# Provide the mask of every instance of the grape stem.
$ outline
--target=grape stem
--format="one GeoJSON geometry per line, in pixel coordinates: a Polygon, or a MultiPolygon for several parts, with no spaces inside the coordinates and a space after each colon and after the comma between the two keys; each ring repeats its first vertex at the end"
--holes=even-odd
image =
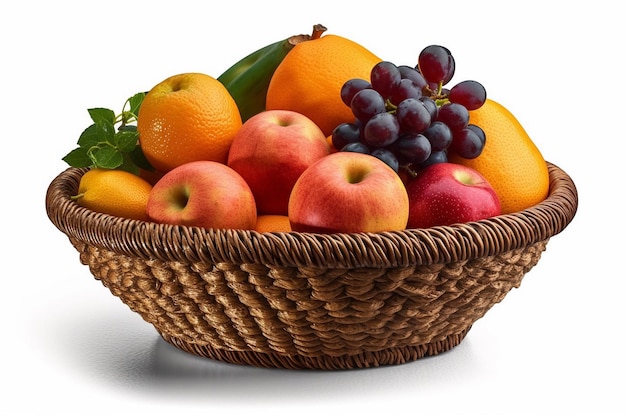
{"type": "Polygon", "coordinates": [[[412,165],[405,165],[401,167],[401,168],[405,170],[411,179],[413,179],[417,176],[417,172],[410,166],[412,165]]]}

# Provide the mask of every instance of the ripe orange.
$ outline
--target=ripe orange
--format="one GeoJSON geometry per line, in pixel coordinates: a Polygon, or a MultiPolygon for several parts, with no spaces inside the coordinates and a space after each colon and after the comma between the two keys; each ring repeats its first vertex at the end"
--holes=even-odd
{"type": "Polygon", "coordinates": [[[486,137],[486,143],[483,152],[475,159],[468,160],[455,155],[449,155],[449,161],[459,163],[473,168],[480,172],[494,188],[500,199],[503,214],[512,213],[525,209],[542,201],[547,197],[549,190],[549,179],[547,165],[540,151],[519,122],[511,112],[500,104],[492,100],[488,99],[482,107],[470,112],[470,123],[477,125],[485,131],[486,137]]]}
{"type": "Polygon", "coordinates": [[[268,214],[264,215],[258,215],[256,225],[254,230],[262,233],[265,232],[288,232],[292,230],[290,225],[289,218],[285,215],[271,215],[268,214]]]}
{"type": "Polygon", "coordinates": [[[315,122],[322,130],[327,137],[338,124],[355,120],[350,109],[341,99],[340,92],[343,83],[352,78],[361,78],[369,80],[371,69],[382,60],[358,43],[336,35],[320,36],[327,28],[317,25],[310,40],[298,43],[287,55],[275,71],[270,82],[266,98],[266,108],[291,110],[304,114],[315,122]]]}
{"type": "Polygon", "coordinates": [[[159,171],[164,173],[184,163],[199,160],[207,160],[226,163],[229,149],[235,134],[242,125],[241,117],[236,103],[224,85],[211,76],[200,73],[183,73],[168,78],[155,86],[147,93],[139,110],[137,125],[141,149],[152,166],[159,171]]]}
{"type": "Polygon", "coordinates": [[[116,216],[140,220],[148,220],[146,210],[148,199],[152,186],[149,182],[138,176],[127,171],[95,168],[88,171],[81,177],[78,190],[78,194],[72,197],[78,204],[91,210],[116,216]]]}

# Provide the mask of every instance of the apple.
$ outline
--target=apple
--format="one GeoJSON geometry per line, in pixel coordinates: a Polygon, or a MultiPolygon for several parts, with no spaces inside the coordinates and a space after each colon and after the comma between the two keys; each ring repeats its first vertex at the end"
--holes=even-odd
{"type": "Polygon", "coordinates": [[[322,131],[311,119],[297,112],[284,110],[271,110],[259,113],[247,120],[236,134],[230,148],[227,165],[239,173],[249,185],[255,197],[259,214],[287,215],[289,197],[294,184],[303,172],[313,163],[330,153],[330,148],[326,137],[322,131]]]}
{"type": "Polygon", "coordinates": [[[220,229],[253,229],[256,223],[257,212],[253,194],[243,178],[232,169],[222,163],[211,161],[196,161],[183,164],[167,172],[156,182],[151,191],[148,199],[147,210],[148,217],[155,222],[162,223],[220,229]]]}
{"type": "Polygon", "coordinates": [[[407,191],[398,174],[381,160],[371,155],[349,152],[336,152],[322,158],[306,169],[297,181],[290,195],[288,210],[288,215],[292,230],[299,232],[338,233],[377,232],[405,229],[408,220],[409,206],[407,191]]]}
{"type": "Polygon", "coordinates": [[[426,228],[434,226],[470,222],[499,215],[501,211],[500,201],[494,189],[484,177],[477,171],[469,167],[454,163],[445,162],[432,164],[418,172],[416,177],[407,184],[407,191],[409,199],[409,216],[407,228],[426,228]]]}

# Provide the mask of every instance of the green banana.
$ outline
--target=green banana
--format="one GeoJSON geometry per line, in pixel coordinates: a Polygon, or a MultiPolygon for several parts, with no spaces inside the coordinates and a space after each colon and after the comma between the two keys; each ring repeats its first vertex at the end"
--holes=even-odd
{"type": "Polygon", "coordinates": [[[311,39],[311,35],[295,35],[261,48],[238,61],[217,78],[227,89],[237,104],[243,121],[260,112],[265,110],[267,90],[273,73],[294,46],[300,42],[311,39]]]}

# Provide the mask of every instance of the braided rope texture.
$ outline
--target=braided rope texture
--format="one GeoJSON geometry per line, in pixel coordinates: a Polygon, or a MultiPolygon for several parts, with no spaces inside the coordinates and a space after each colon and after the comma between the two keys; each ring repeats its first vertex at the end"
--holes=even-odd
{"type": "Polygon", "coordinates": [[[264,367],[331,369],[346,369],[398,364],[445,352],[461,342],[475,321],[505,297],[538,262],[550,238],[564,229],[575,216],[578,200],[575,185],[563,171],[550,163],[551,194],[543,203],[521,212],[461,225],[374,234],[351,234],[261,233],[241,230],[212,230],[158,224],[114,217],[83,209],[68,198],[75,193],[84,170],[68,169],[52,181],[45,199],[49,218],[69,239],[94,277],[132,310],[152,325],[167,342],[189,353],[226,362],[264,367]]]}

